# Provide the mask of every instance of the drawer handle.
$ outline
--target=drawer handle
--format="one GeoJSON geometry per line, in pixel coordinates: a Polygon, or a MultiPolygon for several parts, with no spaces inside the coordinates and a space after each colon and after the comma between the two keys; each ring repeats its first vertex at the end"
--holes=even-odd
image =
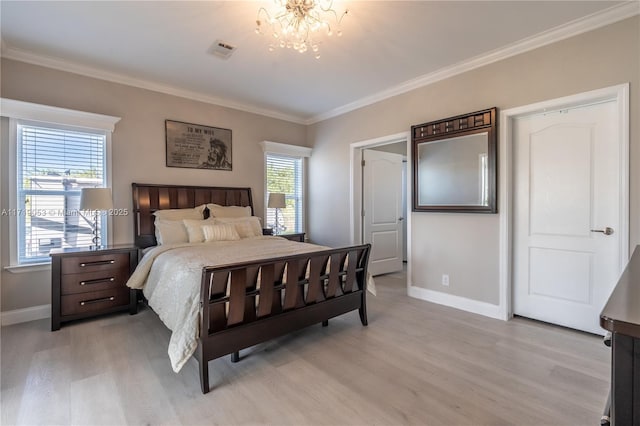
{"type": "Polygon", "coordinates": [[[115,298],[113,295],[112,297],[108,297],[96,299],[89,300],[85,301],[81,301],[80,304],[82,306],[108,301],[112,301],[116,299],[115,298]]]}
{"type": "Polygon", "coordinates": [[[115,260],[106,260],[102,261],[98,261],[92,262],[80,263],[80,267],[95,266],[103,265],[114,264],[115,262],[115,260]]]}
{"type": "Polygon", "coordinates": [[[108,277],[110,278],[105,278],[97,279],[82,281],[80,283],[81,286],[87,285],[98,284],[104,282],[114,282],[116,278],[112,277],[108,277]]]}

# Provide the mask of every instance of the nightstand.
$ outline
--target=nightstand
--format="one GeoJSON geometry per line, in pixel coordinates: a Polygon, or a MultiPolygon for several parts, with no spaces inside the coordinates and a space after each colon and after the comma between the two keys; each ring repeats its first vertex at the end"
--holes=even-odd
{"type": "Polygon", "coordinates": [[[301,233],[286,233],[274,235],[276,236],[285,238],[292,241],[300,242],[304,242],[305,240],[305,233],[303,232],[301,233]]]}
{"type": "Polygon", "coordinates": [[[138,248],[132,245],[114,245],[99,249],[77,248],[55,249],[51,251],[52,265],[52,298],[51,331],[58,330],[63,322],[92,317],[103,314],[127,310],[132,314],[137,313],[137,290],[126,287],[126,282],[137,266],[138,256],[138,248]]]}

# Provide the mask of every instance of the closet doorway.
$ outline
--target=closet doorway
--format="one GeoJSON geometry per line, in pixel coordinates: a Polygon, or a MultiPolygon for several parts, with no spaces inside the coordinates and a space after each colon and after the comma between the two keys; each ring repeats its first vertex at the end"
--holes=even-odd
{"type": "Polygon", "coordinates": [[[352,224],[352,240],[354,244],[363,243],[372,243],[369,270],[374,276],[404,270],[404,263],[408,261],[409,223],[407,212],[407,170],[408,134],[402,134],[351,144],[352,161],[352,193],[351,202],[352,224]]]}

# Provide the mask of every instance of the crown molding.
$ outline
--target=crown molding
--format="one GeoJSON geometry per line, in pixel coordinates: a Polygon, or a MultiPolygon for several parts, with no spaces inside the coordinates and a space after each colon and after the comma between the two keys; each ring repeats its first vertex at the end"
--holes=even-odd
{"type": "Polygon", "coordinates": [[[11,46],[3,40],[1,57],[72,73],[121,84],[149,90],[162,93],[224,107],[300,124],[305,124],[305,119],[299,116],[284,113],[277,111],[218,97],[204,95],[199,92],[191,91],[174,86],[162,84],[104,70],[49,56],[38,54],[11,46]]]}
{"type": "Polygon", "coordinates": [[[600,28],[631,17],[640,14],[640,1],[630,1],[581,18],[494,50],[461,62],[404,82],[398,85],[310,118],[303,123],[308,125],[329,119],[384,100],[472,70],[520,54],[590,31],[600,28]]]}
{"type": "Polygon", "coordinates": [[[158,92],[282,120],[299,124],[309,125],[332,118],[434,83],[480,67],[608,25],[636,15],[640,13],[640,1],[628,1],[527,38],[478,56],[404,82],[398,85],[325,112],[309,117],[298,116],[218,97],[205,95],[173,86],[153,82],[76,63],[58,58],[38,54],[10,46],[5,40],[1,40],[1,57],[108,81],[158,92]]]}

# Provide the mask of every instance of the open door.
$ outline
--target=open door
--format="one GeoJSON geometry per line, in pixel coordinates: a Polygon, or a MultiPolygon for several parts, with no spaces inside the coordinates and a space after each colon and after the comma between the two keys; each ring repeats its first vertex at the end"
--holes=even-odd
{"type": "Polygon", "coordinates": [[[363,242],[372,244],[369,269],[372,275],[378,275],[403,270],[403,254],[404,244],[402,223],[404,219],[402,214],[403,186],[402,182],[403,170],[403,155],[368,149],[363,149],[363,156],[362,220],[363,228],[363,242]]]}

